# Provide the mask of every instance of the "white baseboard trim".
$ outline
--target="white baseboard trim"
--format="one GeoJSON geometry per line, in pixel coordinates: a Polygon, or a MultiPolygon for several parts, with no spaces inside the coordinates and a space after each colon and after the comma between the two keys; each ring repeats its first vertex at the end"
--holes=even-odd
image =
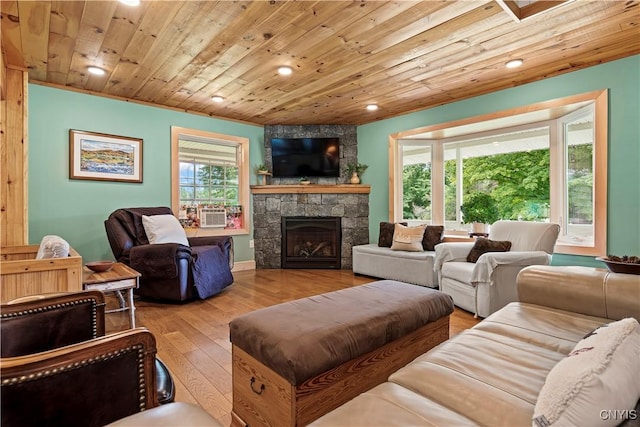
{"type": "Polygon", "coordinates": [[[232,272],[244,271],[249,270],[255,270],[256,268],[256,264],[255,260],[250,260],[248,261],[243,261],[235,262],[233,267],[232,272]]]}

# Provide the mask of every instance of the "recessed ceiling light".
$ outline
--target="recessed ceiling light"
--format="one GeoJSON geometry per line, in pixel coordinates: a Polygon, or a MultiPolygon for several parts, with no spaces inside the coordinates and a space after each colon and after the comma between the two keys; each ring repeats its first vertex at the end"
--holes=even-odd
{"type": "Polygon", "coordinates": [[[215,102],[220,103],[224,101],[224,98],[221,96],[215,95],[217,96],[212,96],[212,100],[215,102]]]}
{"type": "Polygon", "coordinates": [[[88,72],[92,74],[101,76],[106,74],[106,71],[103,69],[98,67],[92,66],[91,66],[87,68],[88,72]]]}
{"type": "Polygon", "coordinates": [[[140,5],[140,0],[118,0],[123,4],[124,4],[128,6],[136,6],[140,5]]]}
{"type": "Polygon", "coordinates": [[[377,104],[370,104],[366,106],[366,109],[369,111],[375,111],[379,108],[377,104]]]}
{"type": "Polygon", "coordinates": [[[293,71],[291,67],[285,66],[283,66],[278,68],[278,73],[281,75],[291,75],[293,71]]]}
{"type": "Polygon", "coordinates": [[[504,65],[508,68],[516,68],[522,65],[524,61],[521,59],[514,59],[509,61],[504,65]]]}

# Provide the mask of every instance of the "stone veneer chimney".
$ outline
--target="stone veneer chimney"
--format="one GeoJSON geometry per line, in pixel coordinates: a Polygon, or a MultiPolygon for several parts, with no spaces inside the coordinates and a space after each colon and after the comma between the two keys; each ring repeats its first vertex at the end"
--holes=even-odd
{"type": "MultiPolygon", "coordinates": [[[[369,193],[347,193],[340,191],[333,193],[325,188],[322,193],[313,193],[313,184],[322,184],[327,185],[347,183],[349,178],[344,172],[345,164],[357,161],[357,133],[355,125],[266,125],[264,141],[265,149],[265,163],[271,167],[271,138],[338,137],[340,140],[340,164],[341,170],[339,178],[310,178],[312,182],[308,192],[304,194],[283,194],[279,193],[253,194],[253,220],[256,268],[281,268],[281,216],[338,216],[342,218],[341,267],[345,269],[352,269],[352,246],[369,242],[369,193]]],[[[272,185],[298,184],[296,178],[283,179],[273,178],[272,185]]]]}

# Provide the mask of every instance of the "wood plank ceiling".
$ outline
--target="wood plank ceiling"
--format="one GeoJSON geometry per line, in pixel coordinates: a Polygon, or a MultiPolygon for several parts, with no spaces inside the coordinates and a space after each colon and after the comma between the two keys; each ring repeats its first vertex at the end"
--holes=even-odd
{"type": "Polygon", "coordinates": [[[7,66],[28,68],[29,80],[257,124],[362,124],[487,93],[640,53],[640,0],[606,1],[539,2],[531,14],[510,0],[436,1],[144,1],[134,8],[115,1],[20,1],[1,1],[2,49],[7,66]],[[525,65],[516,69],[505,69],[506,61],[522,57],[525,65]],[[86,68],[93,65],[107,70],[104,76],[89,75],[86,68]],[[285,77],[277,73],[278,66],[293,67],[293,74],[285,77]],[[366,104],[378,104],[378,111],[366,111],[366,104]],[[221,104],[211,101],[214,94],[225,98],[221,104]],[[543,13],[533,13],[559,4],[543,13]]]}

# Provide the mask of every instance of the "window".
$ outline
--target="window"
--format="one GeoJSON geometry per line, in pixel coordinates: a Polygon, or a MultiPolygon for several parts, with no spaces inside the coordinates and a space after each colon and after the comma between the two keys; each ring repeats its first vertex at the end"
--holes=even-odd
{"type": "Polygon", "coordinates": [[[172,127],[172,208],[190,235],[241,234],[248,233],[247,213],[249,176],[248,171],[248,140],[244,138],[176,127],[172,127]]]}
{"type": "Polygon", "coordinates": [[[562,118],[560,129],[561,152],[563,167],[561,171],[563,178],[560,182],[560,191],[557,219],[562,226],[562,233],[559,239],[562,243],[585,247],[593,246],[595,234],[594,223],[594,135],[594,111],[592,106],[577,111],[562,118]]]}
{"type": "Polygon", "coordinates": [[[432,173],[431,146],[428,142],[410,141],[402,141],[399,146],[400,154],[399,158],[401,162],[400,170],[402,170],[402,196],[398,198],[402,203],[403,219],[429,221],[431,220],[431,177],[432,173]]]}
{"type": "Polygon", "coordinates": [[[238,147],[233,145],[205,143],[188,140],[179,140],[180,188],[180,204],[189,206],[202,204],[209,205],[238,205],[239,186],[238,173],[238,147]]]}
{"type": "Polygon", "coordinates": [[[516,129],[502,130],[481,136],[456,138],[443,143],[445,178],[445,224],[447,228],[470,230],[471,224],[462,224],[460,206],[468,195],[477,192],[485,192],[491,194],[496,201],[501,219],[536,221],[549,221],[550,191],[550,143],[549,126],[526,126],[516,129]]]}
{"type": "Polygon", "coordinates": [[[390,164],[394,179],[390,180],[390,221],[406,220],[445,225],[448,231],[469,229],[470,225],[462,223],[460,207],[466,195],[479,191],[490,193],[496,201],[502,219],[557,222],[562,227],[556,248],[556,252],[586,255],[606,255],[607,91],[599,91],[470,119],[406,132],[390,136],[390,164]]]}

